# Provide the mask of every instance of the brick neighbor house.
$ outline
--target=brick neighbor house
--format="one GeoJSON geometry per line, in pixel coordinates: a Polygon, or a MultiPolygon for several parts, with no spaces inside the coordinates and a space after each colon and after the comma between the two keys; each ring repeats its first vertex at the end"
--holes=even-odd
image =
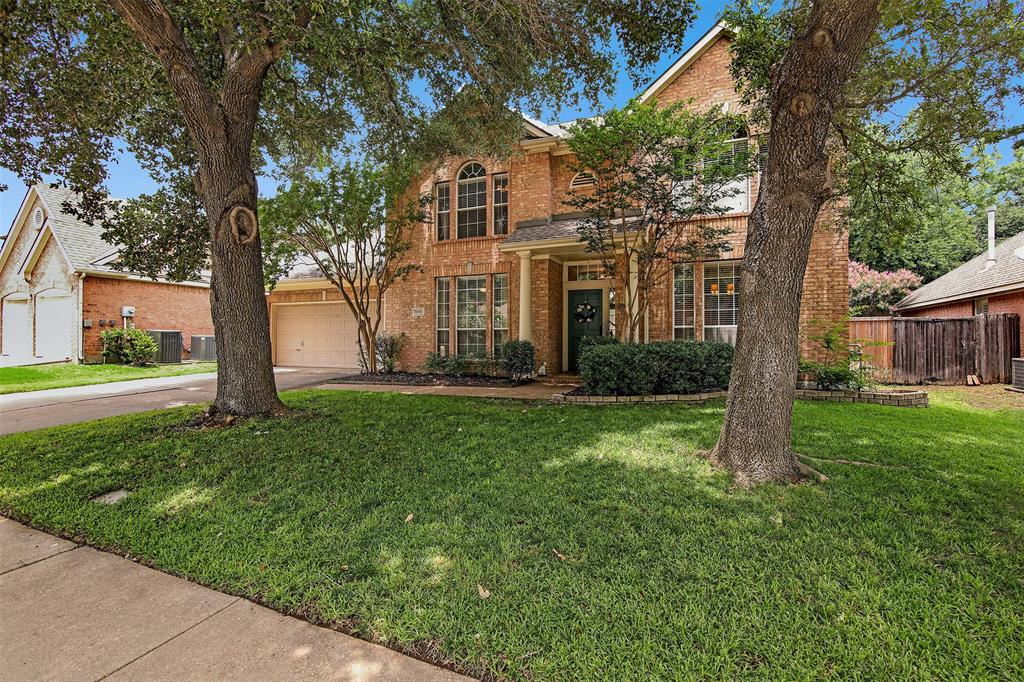
{"type": "Polygon", "coordinates": [[[896,314],[903,317],[963,317],[986,313],[1016,313],[1024,323],[1024,232],[995,244],[994,225],[990,230],[988,250],[953,270],[914,291],[894,307],[896,314]]]}
{"type": "Polygon", "coordinates": [[[100,333],[111,327],[120,327],[130,321],[140,329],[181,330],[186,347],[192,335],[213,335],[208,281],[174,283],[153,280],[114,269],[119,250],[101,239],[102,226],[86,224],[64,210],[65,201],[75,201],[71,191],[39,184],[29,188],[0,253],[0,367],[51,362],[95,362],[103,360],[100,333]],[[126,307],[134,308],[134,316],[127,316],[126,307]]]}
{"type": "MultiPolygon", "coordinates": [[[[607,333],[614,321],[612,300],[620,286],[605,277],[596,255],[587,251],[577,236],[577,219],[563,203],[569,190],[586,187],[589,179],[572,173],[567,127],[524,119],[524,136],[518,153],[509,159],[449,158],[437,173],[423,178],[414,191],[435,193],[433,221],[415,228],[409,258],[425,269],[390,288],[385,301],[387,331],[410,337],[402,358],[405,369],[417,369],[430,352],[479,354],[494,352],[505,339],[528,339],[535,343],[538,361],[550,372],[573,371],[579,337],[607,333]],[[596,311],[591,322],[582,322],[572,313],[580,306],[589,303],[596,311]]],[[[758,192],[757,174],[742,181],[739,195],[729,198],[730,214],[712,220],[732,228],[732,250],[725,260],[678,265],[673,276],[655,291],[644,339],[703,339],[735,342],[737,310],[743,301],[738,281],[748,217],[758,192]]],[[[639,96],[664,103],[693,99],[693,106],[740,110],[740,97],[729,74],[728,31],[721,23],[713,28],[639,96]]],[[[840,320],[847,311],[847,235],[834,227],[827,208],[819,218],[807,270],[801,319],[804,326],[812,320],[840,320]]],[[[813,342],[805,341],[802,352],[809,357],[817,353],[813,342]]],[[[745,130],[732,143],[740,147],[749,143],[745,130]]]]}

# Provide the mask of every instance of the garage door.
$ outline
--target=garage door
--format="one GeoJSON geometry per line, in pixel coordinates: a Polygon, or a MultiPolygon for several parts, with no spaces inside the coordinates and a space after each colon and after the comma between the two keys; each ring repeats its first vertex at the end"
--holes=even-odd
{"type": "Polygon", "coordinates": [[[279,304],[274,306],[275,330],[276,364],[280,366],[358,368],[358,337],[356,321],[344,303],[325,303],[321,304],[279,304]]]}
{"type": "Polygon", "coordinates": [[[2,354],[7,361],[11,362],[30,359],[31,347],[31,330],[29,326],[28,303],[26,299],[8,299],[3,300],[2,317],[2,354]]]}
{"type": "Polygon", "coordinates": [[[36,313],[35,317],[36,331],[36,356],[45,361],[60,361],[72,358],[74,341],[72,326],[74,314],[74,298],[69,295],[57,295],[51,296],[41,295],[36,300],[36,313]]]}

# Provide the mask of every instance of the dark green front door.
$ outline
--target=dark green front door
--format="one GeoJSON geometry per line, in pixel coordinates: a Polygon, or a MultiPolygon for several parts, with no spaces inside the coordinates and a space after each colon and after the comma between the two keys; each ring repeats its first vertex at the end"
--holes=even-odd
{"type": "Polygon", "coordinates": [[[579,345],[582,338],[588,336],[598,336],[602,335],[603,319],[603,289],[589,289],[587,290],[569,290],[568,295],[568,366],[570,371],[574,372],[578,371],[579,345]]]}

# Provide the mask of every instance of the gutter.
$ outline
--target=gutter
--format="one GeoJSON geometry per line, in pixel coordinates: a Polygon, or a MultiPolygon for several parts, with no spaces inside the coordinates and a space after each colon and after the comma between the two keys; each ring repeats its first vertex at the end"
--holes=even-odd
{"type": "Polygon", "coordinates": [[[85,333],[83,325],[84,313],[84,282],[87,275],[83,272],[79,272],[79,283],[77,295],[78,301],[77,338],[78,363],[84,363],[84,335],[85,333]]]}
{"type": "Polygon", "coordinates": [[[917,302],[905,305],[897,304],[893,309],[897,311],[909,310],[934,306],[979,297],[1012,292],[1016,290],[1020,290],[1024,291],[1024,282],[1018,282],[1012,284],[973,291],[965,292],[940,298],[917,302]]]}

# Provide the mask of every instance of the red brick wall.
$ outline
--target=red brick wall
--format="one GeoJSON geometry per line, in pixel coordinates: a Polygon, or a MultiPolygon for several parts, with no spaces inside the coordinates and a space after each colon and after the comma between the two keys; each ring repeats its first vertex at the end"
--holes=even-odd
{"type": "Polygon", "coordinates": [[[88,276],[83,282],[83,320],[92,320],[92,328],[83,329],[85,361],[99,361],[102,357],[101,332],[109,327],[99,327],[99,320],[114,320],[117,327],[122,325],[121,306],[134,306],[136,310],[134,321],[136,327],[147,330],[154,329],[181,330],[186,348],[190,346],[192,335],[213,335],[214,330],[210,312],[210,293],[209,288],[88,276]]]}

